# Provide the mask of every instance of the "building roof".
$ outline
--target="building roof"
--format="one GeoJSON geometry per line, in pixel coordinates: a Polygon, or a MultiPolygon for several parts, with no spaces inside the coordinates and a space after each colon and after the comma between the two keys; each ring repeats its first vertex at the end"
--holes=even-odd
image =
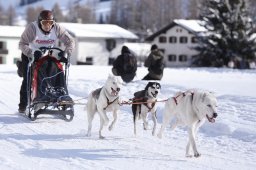
{"type": "Polygon", "coordinates": [[[167,33],[165,32],[167,31],[171,28],[178,25],[179,26],[180,26],[185,29],[194,34],[202,32],[204,32],[207,30],[202,26],[200,24],[201,20],[191,20],[179,19],[175,19],[174,21],[169,24],[153,34],[146,38],[146,41],[151,41],[156,37],[163,33],[167,33]]]}
{"type": "MultiPolygon", "coordinates": [[[[92,38],[114,38],[133,39],[138,39],[138,36],[127,30],[120,27],[116,25],[108,24],[87,24],[67,23],[60,23],[60,25],[64,27],[69,31],[75,36],[79,38],[89,37],[92,38]]],[[[25,28],[26,27],[20,26],[0,26],[0,37],[20,37],[23,32],[25,28]]]]}
{"type": "Polygon", "coordinates": [[[110,24],[88,24],[70,23],[61,23],[59,24],[63,26],[77,37],[80,38],[86,37],[97,38],[115,38],[134,39],[138,39],[138,36],[131,32],[116,25],[110,24]]]}

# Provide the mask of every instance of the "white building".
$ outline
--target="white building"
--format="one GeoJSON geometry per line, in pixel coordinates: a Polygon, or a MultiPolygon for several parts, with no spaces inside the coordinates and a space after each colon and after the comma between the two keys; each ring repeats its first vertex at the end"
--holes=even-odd
{"type": "Polygon", "coordinates": [[[113,49],[122,45],[126,42],[133,41],[137,40],[138,38],[135,34],[116,25],[108,24],[89,24],[67,23],[61,23],[61,25],[68,29],[71,34],[75,37],[76,43],[76,48],[73,54],[75,57],[71,61],[74,65],[75,63],[79,64],[83,64],[104,65],[108,65],[109,59],[118,54],[112,52],[113,49]]]}
{"type": "Polygon", "coordinates": [[[147,38],[146,37],[146,41],[150,42],[152,44],[157,44],[159,48],[163,51],[166,62],[166,65],[170,67],[183,67],[190,66],[194,55],[196,55],[198,52],[190,48],[195,46],[197,41],[196,40],[196,35],[206,31],[205,28],[200,25],[200,21],[196,20],[190,20],[178,19],[176,20],[175,20],[171,23],[158,31],[147,38]]]}
{"type": "Polygon", "coordinates": [[[21,57],[21,53],[19,49],[18,51],[18,45],[20,38],[21,35],[25,28],[24,27],[16,26],[0,26],[0,64],[12,64],[16,62],[16,60],[20,58],[21,57]]]}
{"type": "MultiPolygon", "coordinates": [[[[76,47],[72,54],[71,63],[74,64],[85,64],[104,65],[108,65],[110,56],[116,56],[117,54],[111,54],[112,49],[124,44],[125,42],[134,41],[138,39],[136,35],[116,25],[106,24],[88,24],[66,23],[59,23],[63,26],[69,31],[74,38],[76,42],[76,47]]],[[[18,44],[21,35],[25,28],[26,27],[8,26],[0,26],[0,63],[5,64],[12,64],[16,62],[16,60],[20,58],[21,52],[18,48],[18,44]]],[[[64,44],[60,44],[61,49],[64,44]]]]}

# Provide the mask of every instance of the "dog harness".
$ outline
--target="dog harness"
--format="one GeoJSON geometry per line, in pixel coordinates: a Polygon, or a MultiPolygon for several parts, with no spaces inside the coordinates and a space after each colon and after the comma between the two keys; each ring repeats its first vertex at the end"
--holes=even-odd
{"type": "Polygon", "coordinates": [[[146,90],[142,90],[142,91],[137,92],[133,95],[136,96],[132,99],[134,103],[136,101],[137,103],[141,103],[140,102],[142,103],[140,104],[133,104],[138,106],[136,107],[139,107],[139,115],[141,112],[141,105],[142,104],[145,106],[148,108],[148,112],[150,112],[154,107],[156,103],[157,102],[152,102],[152,107],[150,107],[146,104],[148,104],[147,102],[149,98],[146,96],[146,90]]]}
{"type": "MultiPolygon", "coordinates": [[[[183,93],[180,94],[174,97],[172,97],[176,105],[178,105],[178,103],[177,98],[181,96],[182,94],[182,97],[185,97],[188,92],[183,92],[183,93]]],[[[190,93],[192,98],[191,103],[193,100],[194,93],[193,92],[189,92],[190,93]]]]}
{"type": "Polygon", "coordinates": [[[104,108],[102,109],[106,110],[108,106],[115,102],[119,97],[118,97],[112,101],[110,102],[108,98],[107,97],[106,95],[107,102],[107,106],[104,108]]]}
{"type": "MultiPolygon", "coordinates": [[[[97,89],[92,92],[92,96],[94,96],[97,100],[99,98],[101,90],[103,89],[101,88],[99,88],[97,89]]],[[[115,101],[119,99],[119,97],[115,98],[113,101],[109,101],[108,97],[106,95],[107,102],[107,106],[102,109],[106,110],[108,106],[115,102],[115,101]]]]}

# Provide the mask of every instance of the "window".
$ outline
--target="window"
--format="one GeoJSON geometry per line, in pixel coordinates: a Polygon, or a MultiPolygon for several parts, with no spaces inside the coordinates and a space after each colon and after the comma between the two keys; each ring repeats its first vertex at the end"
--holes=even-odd
{"type": "Polygon", "coordinates": [[[4,57],[0,56],[0,64],[3,64],[3,58],[4,57]]]}
{"type": "Polygon", "coordinates": [[[187,55],[179,55],[179,61],[182,62],[186,62],[187,60],[187,55]]]}
{"type": "Polygon", "coordinates": [[[188,37],[182,36],[180,38],[180,43],[187,43],[188,39],[186,38],[188,37]]]}
{"type": "Polygon", "coordinates": [[[192,43],[197,43],[198,41],[197,37],[192,37],[191,40],[192,43]]]}
{"type": "Polygon", "coordinates": [[[176,31],[177,32],[182,32],[182,29],[181,28],[177,28],[176,31]]]}
{"type": "Polygon", "coordinates": [[[114,39],[106,39],[106,48],[109,52],[113,50],[116,46],[116,40],[114,39]]]}
{"type": "Polygon", "coordinates": [[[2,41],[0,41],[0,54],[8,54],[8,50],[6,48],[6,42],[2,41]]]}
{"type": "Polygon", "coordinates": [[[20,60],[19,58],[14,58],[13,61],[14,64],[16,64],[16,62],[20,60]]]}
{"type": "Polygon", "coordinates": [[[0,49],[4,49],[4,42],[0,41],[0,49]]]}
{"type": "Polygon", "coordinates": [[[165,36],[160,36],[159,38],[159,42],[162,43],[166,43],[166,41],[167,41],[165,36]]]}
{"type": "Polygon", "coordinates": [[[169,38],[169,43],[176,43],[177,41],[177,37],[172,36],[170,37],[169,38]]]}
{"type": "Polygon", "coordinates": [[[86,64],[89,65],[93,65],[93,57],[86,57],[86,64]]]}
{"type": "Polygon", "coordinates": [[[168,61],[173,62],[177,61],[176,60],[176,55],[174,54],[170,54],[172,55],[168,55],[168,61]]]}
{"type": "Polygon", "coordinates": [[[165,53],[165,49],[158,49],[164,54],[165,53]]]}

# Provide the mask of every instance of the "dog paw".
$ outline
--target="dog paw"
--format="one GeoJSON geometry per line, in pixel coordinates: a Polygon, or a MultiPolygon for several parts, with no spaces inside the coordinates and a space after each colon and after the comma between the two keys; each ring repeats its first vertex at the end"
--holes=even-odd
{"type": "Polygon", "coordinates": [[[144,130],[148,130],[149,129],[148,124],[143,123],[144,130]]]}
{"type": "Polygon", "coordinates": [[[92,136],[91,135],[91,133],[89,132],[85,135],[88,137],[92,136]]]}
{"type": "Polygon", "coordinates": [[[194,156],[195,157],[197,158],[201,156],[201,154],[199,153],[195,153],[194,156]]]}
{"type": "Polygon", "coordinates": [[[194,157],[190,154],[189,154],[184,155],[188,158],[191,158],[194,157]]]}
{"type": "Polygon", "coordinates": [[[162,134],[160,133],[156,136],[160,139],[162,138],[162,134]]]}
{"type": "Polygon", "coordinates": [[[110,128],[108,128],[110,132],[113,128],[112,124],[111,126],[108,127],[110,128]]]}
{"type": "Polygon", "coordinates": [[[105,137],[103,136],[99,136],[99,139],[105,139],[105,137]]]}

